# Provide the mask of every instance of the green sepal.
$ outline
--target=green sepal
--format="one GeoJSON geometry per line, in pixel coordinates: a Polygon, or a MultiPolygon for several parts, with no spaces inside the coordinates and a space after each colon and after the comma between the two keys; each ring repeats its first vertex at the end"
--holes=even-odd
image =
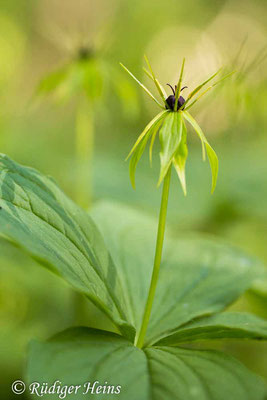
{"type": "Polygon", "coordinates": [[[145,136],[149,131],[149,130],[153,128],[156,123],[163,118],[165,114],[169,112],[168,110],[165,110],[156,115],[156,117],[151,120],[147,125],[136,141],[134,145],[131,150],[127,156],[125,160],[127,161],[131,155],[132,155],[139,144],[145,136]]]}
{"type": "MultiPolygon", "coordinates": [[[[157,132],[162,122],[162,116],[161,116],[155,120],[157,121],[152,120],[152,125],[148,124],[144,131],[143,132],[138,139],[135,145],[134,146],[134,150],[131,154],[131,158],[129,166],[129,169],[130,179],[133,189],[135,189],[135,173],[137,165],[145,149],[147,143],[150,137],[152,136],[152,141],[150,147],[150,152],[152,152],[153,144],[157,132]]],[[[150,163],[152,159],[150,153],[150,163]]]]}
{"type": "Polygon", "coordinates": [[[152,156],[154,144],[156,136],[157,133],[162,123],[162,120],[160,120],[155,124],[151,130],[151,139],[149,149],[149,157],[150,165],[152,168],[152,156]]]}
{"type": "Polygon", "coordinates": [[[211,193],[213,193],[216,187],[217,180],[218,174],[218,170],[219,166],[218,162],[218,158],[213,148],[212,148],[208,142],[205,143],[205,144],[208,157],[211,169],[212,175],[212,184],[211,193]]]}
{"type": "Polygon", "coordinates": [[[158,182],[158,187],[166,175],[168,170],[173,159],[173,157],[177,150],[181,141],[182,133],[182,117],[181,112],[170,112],[164,120],[159,133],[159,137],[161,146],[160,159],[161,165],[160,174],[158,182]]]}
{"type": "Polygon", "coordinates": [[[211,193],[213,193],[215,189],[217,180],[218,172],[218,158],[215,152],[208,142],[202,130],[198,124],[188,111],[184,111],[183,114],[184,118],[189,122],[195,131],[198,135],[201,141],[202,147],[203,160],[205,161],[205,151],[207,151],[207,153],[211,169],[212,175],[212,184],[211,193]]]}
{"type": "Polygon", "coordinates": [[[129,169],[130,179],[133,189],[135,189],[135,173],[137,165],[145,149],[147,143],[153,131],[153,128],[151,128],[143,138],[142,140],[137,147],[132,155],[129,165],[129,169]]]}
{"type": "Polygon", "coordinates": [[[182,123],[182,135],[181,142],[173,158],[173,164],[176,170],[178,176],[185,196],[186,196],[187,192],[186,185],[185,170],[185,166],[188,154],[187,139],[187,130],[184,121],[182,123]]]}

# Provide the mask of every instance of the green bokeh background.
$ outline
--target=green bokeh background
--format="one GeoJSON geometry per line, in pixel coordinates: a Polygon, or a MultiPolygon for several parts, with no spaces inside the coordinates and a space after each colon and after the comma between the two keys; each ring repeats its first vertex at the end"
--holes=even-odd
{"type": "MultiPolygon", "coordinates": [[[[188,196],[184,198],[177,177],[173,176],[168,220],[179,233],[193,230],[219,236],[267,262],[267,131],[266,127],[267,89],[267,39],[266,24],[267,5],[265,0],[189,0],[185,2],[150,0],[89,0],[1,0],[0,7],[0,150],[19,162],[35,167],[54,177],[69,196],[75,199],[75,184],[78,175],[84,174],[84,183],[91,163],[77,164],[74,150],[76,100],[59,102],[50,97],[41,100],[34,97],[35,90],[41,78],[70,61],[83,43],[101,43],[99,52],[114,71],[104,86],[103,97],[94,107],[95,133],[92,192],[94,201],[109,199],[126,203],[156,216],[160,199],[160,191],[156,189],[158,169],[158,157],[155,151],[153,170],[149,166],[148,157],[144,157],[138,166],[136,192],[131,188],[128,176],[128,166],[123,160],[137,136],[156,111],[156,107],[139,89],[133,102],[130,86],[122,103],[110,82],[126,78],[117,62],[122,61],[151,88],[150,83],[142,71],[143,54],[147,54],[162,83],[175,83],[182,58],[187,58],[185,82],[191,88],[221,66],[237,69],[237,77],[207,96],[192,112],[203,128],[210,142],[217,151],[220,162],[218,185],[214,195],[210,196],[210,172],[208,164],[201,161],[201,149],[197,138],[190,132],[187,172],[188,196]]],[[[0,376],[1,399],[17,398],[10,390],[11,382],[24,376],[28,343],[33,338],[44,339],[57,332],[74,324],[102,327],[106,323],[98,312],[85,301],[75,297],[73,293],[64,283],[7,243],[0,240],[0,339],[1,343],[0,376]]],[[[267,345],[260,344],[228,342],[215,345],[232,353],[256,372],[267,378],[267,345]]],[[[263,317],[267,317],[267,283],[260,282],[234,306],[235,309],[252,311],[263,317]]],[[[90,186],[89,182],[80,189],[87,195],[90,186]]]]}

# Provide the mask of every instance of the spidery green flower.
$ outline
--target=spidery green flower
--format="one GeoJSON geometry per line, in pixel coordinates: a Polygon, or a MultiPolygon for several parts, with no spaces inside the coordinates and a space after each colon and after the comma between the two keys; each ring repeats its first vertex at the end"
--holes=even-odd
{"type": "Polygon", "coordinates": [[[218,159],[215,152],[208,142],[201,128],[192,116],[188,111],[202,96],[233,73],[229,73],[209,86],[202,93],[201,90],[222,71],[221,69],[191,91],[186,100],[180,93],[187,87],[182,87],[185,59],[183,61],[178,82],[175,88],[168,84],[172,90],[172,94],[167,97],[166,93],[155,75],[147,58],[144,58],[149,69],[144,68],[145,72],[154,83],[162,101],[160,103],[149,90],[122,64],[121,65],[125,70],[143,89],[162,110],[150,121],[136,141],[129,154],[127,159],[131,157],[130,162],[130,177],[133,188],[135,188],[135,172],[138,163],[150,138],[149,156],[152,163],[152,156],[153,146],[158,132],[161,147],[160,156],[160,162],[161,164],[158,187],[164,179],[171,165],[174,166],[179,178],[184,193],[186,196],[186,190],[185,167],[188,153],[187,140],[187,132],[186,123],[190,124],[201,140],[203,160],[208,156],[212,174],[212,187],[211,192],[213,193],[216,186],[218,171],[218,159]]]}

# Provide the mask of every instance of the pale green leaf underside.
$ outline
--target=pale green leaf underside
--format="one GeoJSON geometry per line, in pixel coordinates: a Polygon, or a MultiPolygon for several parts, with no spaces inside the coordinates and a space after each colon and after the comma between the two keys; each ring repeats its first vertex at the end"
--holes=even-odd
{"type": "MultiPolygon", "coordinates": [[[[241,252],[217,241],[196,236],[189,238],[175,238],[167,233],[164,248],[159,280],[146,339],[146,344],[155,343],[160,339],[175,333],[180,326],[189,322],[194,318],[218,312],[235,300],[249,287],[257,276],[261,276],[263,270],[261,264],[245,255],[241,252]]],[[[120,275],[130,316],[130,323],[139,330],[149,286],[153,263],[156,239],[157,224],[155,220],[142,213],[125,206],[107,203],[103,203],[93,208],[92,215],[97,224],[100,228],[120,275]]]]}
{"type": "Polygon", "coordinates": [[[116,268],[97,228],[86,212],[81,209],[65,196],[53,180],[30,168],[23,167],[3,155],[0,158],[0,234],[23,249],[42,264],[65,279],[73,288],[83,293],[92,300],[94,304],[107,314],[125,335],[134,337],[134,329],[127,324],[128,319],[123,290],[116,268]]]}
{"type": "MultiPolygon", "coordinates": [[[[83,383],[98,381],[100,386],[106,384],[115,386],[121,385],[121,394],[100,394],[96,397],[104,399],[140,400],[263,400],[266,393],[266,388],[262,380],[252,373],[239,362],[231,357],[216,351],[195,350],[162,346],[148,348],[143,351],[135,347],[131,343],[119,336],[108,332],[93,330],[89,328],[75,328],[61,333],[46,343],[34,342],[31,346],[27,377],[28,382],[47,382],[50,386],[57,380],[61,381],[63,385],[82,385],[81,390],[76,394],[68,394],[68,399],[82,400],[92,395],[82,395],[83,383]]],[[[55,399],[57,395],[49,395],[50,399],[55,399]]]]}
{"type": "Polygon", "coordinates": [[[246,313],[228,312],[222,313],[210,316],[204,317],[188,323],[177,330],[176,333],[160,341],[156,344],[165,345],[177,345],[181,343],[190,342],[199,340],[222,339],[251,339],[258,340],[267,339],[267,322],[264,320],[254,315],[246,313]]]}

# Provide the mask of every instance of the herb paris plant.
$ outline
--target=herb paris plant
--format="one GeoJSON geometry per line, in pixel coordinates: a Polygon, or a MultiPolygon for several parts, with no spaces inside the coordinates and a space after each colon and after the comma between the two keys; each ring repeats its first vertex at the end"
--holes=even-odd
{"type": "MultiPolygon", "coordinates": [[[[243,313],[221,312],[257,280],[264,276],[264,267],[260,262],[223,243],[200,236],[178,238],[171,231],[166,234],[162,264],[164,268],[160,269],[172,159],[164,177],[163,190],[156,253],[154,258],[154,236],[157,224],[153,219],[126,206],[107,203],[102,203],[92,208],[90,216],[66,196],[52,179],[31,168],[21,166],[4,155],[0,155],[0,235],[29,254],[42,265],[65,280],[74,289],[85,296],[113,322],[114,330],[110,332],[110,325],[104,330],[87,327],[70,328],[45,342],[36,341],[31,344],[27,372],[27,382],[45,382],[43,395],[48,398],[58,398],[59,394],[44,392],[59,381],[69,389],[77,384],[77,391],[68,391],[65,398],[79,400],[94,394],[100,394],[102,398],[117,398],[124,400],[222,400],[265,400],[267,392],[265,383],[235,359],[221,352],[209,350],[196,350],[193,345],[197,340],[232,339],[267,340],[267,322],[251,314],[243,313]],[[90,382],[89,391],[83,394],[90,382]]],[[[165,110],[177,120],[186,112],[179,109],[185,105],[179,98],[167,100],[177,111],[165,110]]],[[[171,133],[170,144],[175,143],[175,128],[171,133]]],[[[175,90],[179,94],[181,78],[175,90]]],[[[40,394],[36,392],[34,398],[39,398],[40,394]]],[[[160,88],[158,81],[151,75],[160,88]]],[[[170,132],[165,128],[166,136],[170,132]]]]}
{"type": "Polygon", "coordinates": [[[202,152],[204,161],[207,152],[211,167],[212,175],[212,193],[216,185],[218,170],[218,159],[216,154],[208,142],[201,129],[195,120],[187,111],[201,96],[218,83],[225,79],[229,74],[222,78],[200,94],[196,100],[190,102],[198,92],[220,72],[220,70],[194,89],[188,96],[187,101],[180,95],[182,90],[187,87],[182,87],[185,59],[183,61],[179,79],[175,89],[169,84],[172,90],[173,94],[167,97],[161,85],[155,75],[147,58],[145,58],[149,71],[144,69],[147,74],[153,81],[165,105],[161,105],[145,86],[139,82],[129,70],[122,64],[122,66],[139,84],[161,108],[166,109],[156,116],[146,127],[137,140],[128,156],[131,156],[130,167],[130,176],[133,187],[135,187],[135,172],[137,164],[144,150],[148,140],[151,136],[150,153],[150,160],[151,160],[154,141],[158,130],[161,146],[161,151],[160,155],[161,167],[158,185],[164,180],[160,213],[159,218],[158,231],[153,272],[148,296],[140,331],[135,344],[142,348],[150,317],[158,280],[162,254],[166,220],[171,172],[172,165],[174,165],[181,183],[185,195],[186,193],[185,170],[185,165],[188,152],[187,145],[187,133],[185,120],[189,122],[197,133],[200,138],[202,145],[202,152]]]}

